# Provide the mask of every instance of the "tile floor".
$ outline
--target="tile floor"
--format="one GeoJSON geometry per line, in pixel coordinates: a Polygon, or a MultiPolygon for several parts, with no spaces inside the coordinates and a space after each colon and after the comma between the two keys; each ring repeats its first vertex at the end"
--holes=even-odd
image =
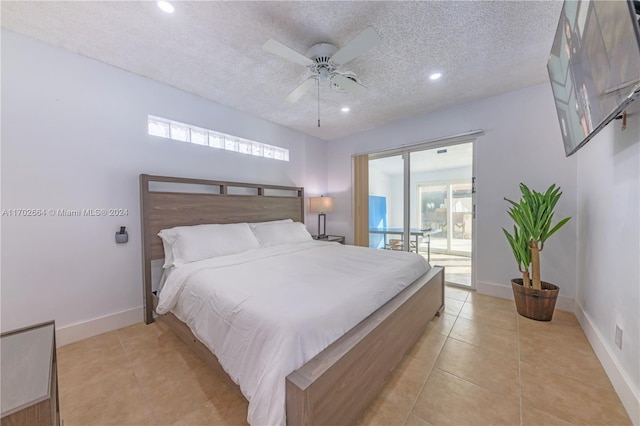
{"type": "MultiPolygon", "coordinates": [[[[512,302],[447,286],[445,315],[433,321],[394,373],[378,398],[364,415],[359,425],[407,426],[448,425],[627,425],[631,422],[573,314],[556,310],[552,323],[540,323],[518,316],[512,302]]],[[[58,365],[61,414],[65,426],[82,425],[246,425],[247,402],[211,370],[160,322],[150,325],[138,324],[58,348],[58,365]]]]}
{"type": "MultiPolygon", "coordinates": [[[[431,265],[440,266],[445,266],[445,282],[460,286],[460,285],[470,287],[471,285],[471,274],[472,270],[471,265],[471,256],[461,256],[443,253],[431,252],[431,265]]],[[[426,254],[422,256],[426,258],[426,254]]]]}

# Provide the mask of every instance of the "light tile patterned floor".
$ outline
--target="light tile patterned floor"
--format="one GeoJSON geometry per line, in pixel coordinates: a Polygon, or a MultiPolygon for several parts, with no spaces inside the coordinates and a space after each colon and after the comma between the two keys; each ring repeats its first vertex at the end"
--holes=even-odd
{"type": "MultiPolygon", "coordinates": [[[[378,398],[364,415],[359,425],[403,426],[446,425],[626,425],[631,423],[573,314],[556,310],[552,323],[541,323],[517,316],[513,302],[455,288],[446,287],[446,314],[434,320],[394,373],[378,398]]],[[[160,322],[149,325],[138,324],[63,347],[58,349],[61,416],[65,425],[246,425],[247,402],[211,370],[160,322]]]]}

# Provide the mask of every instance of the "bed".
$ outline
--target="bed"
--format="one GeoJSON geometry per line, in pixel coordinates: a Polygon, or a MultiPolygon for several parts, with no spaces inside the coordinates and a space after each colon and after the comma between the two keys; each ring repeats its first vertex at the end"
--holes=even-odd
{"type": "MultiPolygon", "coordinates": [[[[290,425],[354,424],[379,392],[392,371],[415,342],[434,315],[439,315],[444,305],[444,270],[439,267],[432,267],[404,286],[402,290],[364,319],[355,323],[347,331],[302,365],[286,375],[284,396],[286,411],[286,423],[290,425]]],[[[161,230],[182,226],[263,222],[287,219],[303,223],[304,213],[304,188],[142,175],[140,179],[141,187],[145,322],[164,321],[195,351],[212,367],[223,371],[219,361],[207,346],[206,339],[196,338],[190,327],[180,320],[154,292],[154,280],[152,276],[152,263],[165,257],[162,241],[157,235],[161,230]],[[156,307],[165,314],[153,315],[156,307]]],[[[315,256],[324,251],[335,251],[335,243],[308,242],[300,252],[307,250],[315,256]]],[[[353,247],[344,247],[345,253],[366,250],[353,247]]]]}

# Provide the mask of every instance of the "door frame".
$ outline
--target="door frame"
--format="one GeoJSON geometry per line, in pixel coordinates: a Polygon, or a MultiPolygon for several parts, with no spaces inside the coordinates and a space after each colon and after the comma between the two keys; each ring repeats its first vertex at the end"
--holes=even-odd
{"type": "Polygon", "coordinates": [[[410,195],[411,190],[410,185],[410,153],[425,150],[441,148],[467,143],[472,143],[472,238],[471,245],[472,249],[470,286],[447,282],[447,284],[458,287],[475,290],[476,288],[476,278],[477,238],[476,209],[476,179],[477,137],[482,136],[485,131],[478,130],[446,138],[442,138],[411,145],[407,145],[396,148],[367,153],[354,154],[354,156],[361,155],[368,155],[368,159],[371,160],[394,156],[401,156],[404,162],[403,215],[404,222],[403,233],[403,241],[407,242],[403,248],[405,251],[409,251],[410,231],[410,195]]]}

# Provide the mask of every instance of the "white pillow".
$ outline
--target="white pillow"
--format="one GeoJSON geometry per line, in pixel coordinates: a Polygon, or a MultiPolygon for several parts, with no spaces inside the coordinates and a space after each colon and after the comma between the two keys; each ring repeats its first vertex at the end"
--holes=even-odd
{"type": "Polygon", "coordinates": [[[157,235],[161,236],[163,245],[164,253],[164,261],[163,268],[166,269],[170,268],[174,266],[174,262],[172,248],[171,244],[167,241],[160,235],[164,230],[163,231],[157,235]]]}
{"type": "Polygon", "coordinates": [[[307,230],[304,224],[297,222],[291,222],[289,223],[281,223],[267,224],[251,228],[262,246],[263,247],[267,247],[284,244],[300,243],[314,240],[307,230]]]}
{"type": "Polygon", "coordinates": [[[289,218],[289,219],[274,220],[274,221],[261,222],[249,223],[249,225],[253,228],[255,228],[257,226],[261,226],[273,224],[278,223],[291,223],[294,221],[293,220],[289,218]]]}
{"type": "MultiPolygon", "coordinates": [[[[170,246],[173,260],[169,265],[178,266],[203,259],[234,254],[253,249],[259,248],[260,244],[247,223],[239,223],[235,224],[212,224],[189,226],[182,226],[160,231],[158,235],[170,246]]],[[[165,253],[165,265],[167,265],[167,257],[165,253]]]]}

